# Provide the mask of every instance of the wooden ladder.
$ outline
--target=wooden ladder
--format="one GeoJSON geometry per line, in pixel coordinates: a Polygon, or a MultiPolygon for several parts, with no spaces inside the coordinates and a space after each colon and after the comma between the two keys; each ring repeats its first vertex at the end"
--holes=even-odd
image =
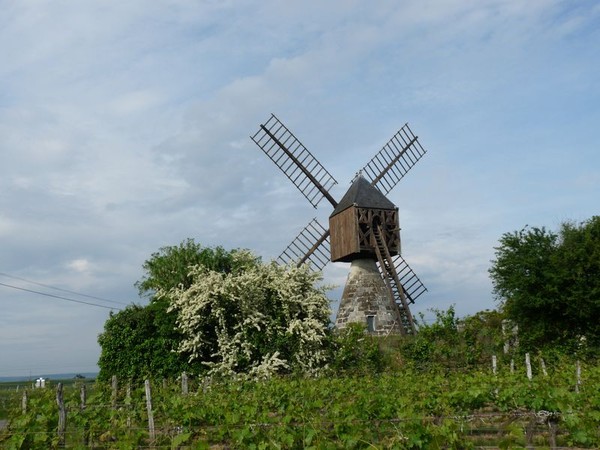
{"type": "Polygon", "coordinates": [[[398,309],[401,322],[400,329],[402,335],[411,334],[416,333],[413,317],[410,311],[404,290],[400,282],[391,256],[383,235],[381,224],[376,224],[373,228],[373,236],[375,240],[374,248],[378,259],[391,301],[398,309]]]}

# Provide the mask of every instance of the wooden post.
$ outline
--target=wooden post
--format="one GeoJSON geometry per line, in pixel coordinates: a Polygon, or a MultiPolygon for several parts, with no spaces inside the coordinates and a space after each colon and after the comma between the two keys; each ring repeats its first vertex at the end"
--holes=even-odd
{"type": "Polygon", "coordinates": [[[126,389],[125,406],[126,407],[128,411],[127,418],[127,429],[131,428],[131,411],[130,413],[131,407],[131,381],[128,381],[126,389]]]}
{"type": "Polygon", "coordinates": [[[532,380],[532,367],[531,365],[530,354],[526,352],[525,357],[526,373],[529,380],[532,380]]]}
{"type": "Polygon", "coordinates": [[[531,380],[532,380],[532,371],[530,357],[529,353],[526,353],[525,356],[526,371],[528,379],[531,380]]]}
{"type": "Polygon", "coordinates": [[[536,420],[536,416],[534,412],[530,417],[529,421],[525,427],[525,436],[526,446],[527,450],[532,450],[536,447],[533,446],[533,441],[535,432],[536,420]]]}
{"type": "MultiPolygon", "coordinates": [[[[494,378],[496,377],[497,371],[497,359],[496,355],[492,355],[492,369],[494,378]]],[[[494,393],[497,397],[499,390],[498,392],[498,388],[497,388],[495,390],[494,388],[494,393]]]]}
{"type": "Polygon", "coordinates": [[[86,406],[86,400],[87,396],[86,387],[85,381],[81,386],[80,391],[80,409],[81,411],[85,410],[86,406]]]}
{"type": "Polygon", "coordinates": [[[540,363],[542,372],[545,377],[549,376],[546,368],[545,362],[543,358],[540,358],[540,363]]]}
{"type": "Polygon", "coordinates": [[[58,447],[64,447],[65,445],[66,415],[66,411],[64,403],[63,394],[63,384],[58,382],[56,394],[56,399],[58,407],[58,425],[57,429],[58,439],[58,447]]]}
{"type": "Polygon", "coordinates": [[[148,422],[149,436],[152,443],[154,442],[155,438],[155,432],[153,415],[152,406],[151,396],[150,381],[145,379],[145,386],[146,404],[147,408],[148,422]]]}
{"type": "Polygon", "coordinates": [[[111,396],[111,400],[112,408],[113,410],[117,408],[118,385],[118,380],[116,375],[113,375],[111,381],[112,391],[111,396]]]}
{"type": "Polygon", "coordinates": [[[181,383],[182,393],[184,396],[188,394],[188,377],[186,372],[183,372],[181,376],[181,383]]]}
{"type": "Polygon", "coordinates": [[[555,418],[551,417],[548,422],[549,428],[549,434],[548,439],[550,447],[551,450],[553,450],[557,449],[557,444],[556,440],[558,429],[558,420],[555,418]]]}
{"type": "Polygon", "coordinates": [[[23,391],[22,402],[22,413],[25,414],[26,414],[27,410],[28,396],[27,390],[25,390],[23,391]]]}
{"type": "Polygon", "coordinates": [[[514,373],[515,369],[514,359],[512,358],[511,357],[510,366],[510,372],[511,374],[514,373]]]}
{"type": "Polygon", "coordinates": [[[575,390],[578,394],[579,393],[581,384],[581,367],[580,362],[578,359],[576,362],[576,383],[575,390]]]}

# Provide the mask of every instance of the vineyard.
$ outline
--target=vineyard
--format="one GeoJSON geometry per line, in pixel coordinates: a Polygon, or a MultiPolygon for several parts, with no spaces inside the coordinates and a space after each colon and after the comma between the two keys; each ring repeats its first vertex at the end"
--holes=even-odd
{"type": "Polygon", "coordinates": [[[10,406],[8,427],[0,432],[0,446],[4,449],[90,448],[99,449],[162,448],[178,449],[273,448],[337,449],[356,448],[440,449],[499,448],[598,448],[600,444],[600,367],[581,364],[581,379],[577,379],[574,363],[549,365],[545,375],[539,372],[530,380],[523,371],[512,371],[501,366],[495,375],[490,370],[403,370],[393,374],[307,378],[282,377],[265,381],[235,381],[221,382],[191,379],[183,390],[181,380],[166,382],[102,384],[61,386],[63,407],[57,401],[57,387],[29,390],[23,402],[23,390],[2,390],[3,401],[10,406]]]}

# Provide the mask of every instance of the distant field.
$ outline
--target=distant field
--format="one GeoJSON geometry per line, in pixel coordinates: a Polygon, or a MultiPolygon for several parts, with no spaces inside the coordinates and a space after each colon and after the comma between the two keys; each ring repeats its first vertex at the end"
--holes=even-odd
{"type": "MultiPolygon", "coordinates": [[[[27,380],[23,381],[6,381],[4,382],[0,381],[0,391],[11,390],[31,389],[34,388],[35,380],[30,381],[27,380]]],[[[70,378],[54,379],[46,379],[46,387],[51,386],[56,386],[59,382],[66,386],[72,385],[76,382],[80,382],[83,381],[87,383],[92,383],[96,380],[92,378],[86,378],[80,379],[70,378]]]]}
{"type": "MultiPolygon", "coordinates": [[[[32,382],[36,379],[41,377],[46,379],[57,380],[64,380],[73,378],[79,374],[73,373],[58,373],[56,374],[42,374],[28,375],[5,377],[0,377],[0,385],[5,383],[16,382],[22,384],[31,380],[32,382]]],[[[97,372],[87,372],[85,373],[79,373],[86,378],[93,379],[97,377],[97,372]]]]}

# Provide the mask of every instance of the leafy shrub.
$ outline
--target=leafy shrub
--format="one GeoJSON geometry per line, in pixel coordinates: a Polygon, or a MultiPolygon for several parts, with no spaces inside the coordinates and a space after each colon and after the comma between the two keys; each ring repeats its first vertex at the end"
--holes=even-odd
{"type": "Polygon", "coordinates": [[[309,266],[293,267],[282,267],[275,264],[258,264],[251,253],[238,252],[233,257],[243,269],[225,273],[198,266],[189,271],[192,282],[188,288],[180,287],[158,294],[168,296],[172,302],[169,311],[177,312],[177,324],[183,336],[178,350],[190,356],[188,360],[200,362],[209,369],[208,375],[229,376],[244,374],[254,378],[268,378],[275,374],[295,372],[313,375],[326,365],[329,334],[329,301],[325,294],[327,287],[317,287],[322,275],[310,271],[309,266]],[[244,259],[248,264],[238,262],[244,259]]]}
{"type": "Polygon", "coordinates": [[[341,330],[337,330],[333,335],[332,344],[333,355],[330,365],[333,371],[338,372],[361,373],[380,373],[387,369],[390,365],[390,357],[386,355],[382,348],[382,337],[367,335],[364,324],[350,324],[341,330]]]}

